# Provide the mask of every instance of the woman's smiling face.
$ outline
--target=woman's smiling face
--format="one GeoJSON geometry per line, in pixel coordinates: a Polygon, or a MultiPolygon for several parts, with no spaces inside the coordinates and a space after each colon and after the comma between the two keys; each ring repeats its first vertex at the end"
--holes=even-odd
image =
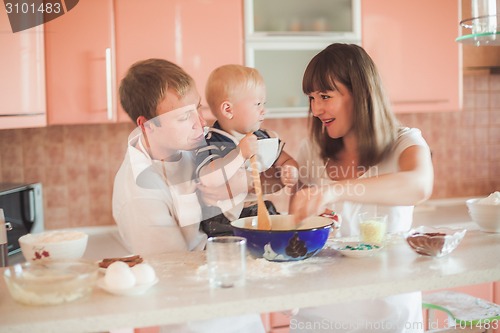
{"type": "Polygon", "coordinates": [[[332,138],[340,138],[345,136],[352,131],[353,123],[354,104],[352,96],[349,90],[342,84],[336,81],[337,90],[319,91],[312,92],[308,95],[310,106],[313,116],[317,117],[322,123],[328,134],[332,138]]]}

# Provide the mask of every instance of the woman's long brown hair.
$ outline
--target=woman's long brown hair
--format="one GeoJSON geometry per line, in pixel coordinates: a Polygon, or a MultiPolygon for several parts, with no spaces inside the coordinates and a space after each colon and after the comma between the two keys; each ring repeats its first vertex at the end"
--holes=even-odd
{"type": "MultiPolygon", "coordinates": [[[[397,137],[399,124],[393,113],[383,88],[381,80],[375,65],[364,49],[359,46],[352,44],[335,43],[330,45],[318,54],[309,62],[303,77],[302,87],[305,94],[309,94],[316,91],[325,92],[337,89],[335,82],[344,84],[352,95],[354,104],[353,127],[357,137],[359,157],[359,165],[367,167],[375,165],[380,162],[391,148],[397,137]]],[[[338,154],[343,148],[343,138],[331,139],[323,128],[322,121],[313,116],[310,107],[310,134],[312,139],[319,147],[324,161],[331,159],[336,160],[338,154]]]]}

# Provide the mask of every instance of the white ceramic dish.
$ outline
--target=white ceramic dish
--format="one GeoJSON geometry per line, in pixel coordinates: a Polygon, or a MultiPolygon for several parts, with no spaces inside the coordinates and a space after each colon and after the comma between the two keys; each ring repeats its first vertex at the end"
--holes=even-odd
{"type": "Polygon", "coordinates": [[[483,231],[487,232],[500,233],[500,205],[495,205],[479,204],[478,202],[484,199],[470,199],[466,201],[467,208],[470,216],[473,220],[480,228],[483,231]]]}
{"type": "Polygon", "coordinates": [[[157,283],[158,283],[159,279],[157,277],[152,283],[146,284],[136,284],[134,287],[126,289],[120,289],[110,288],[110,287],[106,285],[104,278],[100,278],[97,282],[97,286],[102,289],[109,293],[116,295],[123,296],[135,296],[143,294],[153,286],[157,283]]]}
{"type": "Polygon", "coordinates": [[[88,235],[82,232],[69,230],[52,230],[40,233],[32,234],[27,234],[19,238],[19,242],[23,255],[27,261],[32,262],[53,260],[56,259],[78,259],[82,257],[86,249],[88,241],[88,235]]]}
{"type": "Polygon", "coordinates": [[[375,254],[380,251],[382,247],[375,245],[367,244],[359,242],[335,242],[330,247],[339,252],[343,255],[347,257],[356,258],[360,258],[369,257],[375,254]]]}

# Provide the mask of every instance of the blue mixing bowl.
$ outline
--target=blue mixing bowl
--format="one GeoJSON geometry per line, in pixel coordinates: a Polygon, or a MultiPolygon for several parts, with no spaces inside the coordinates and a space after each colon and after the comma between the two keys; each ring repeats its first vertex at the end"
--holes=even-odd
{"type": "Polygon", "coordinates": [[[300,223],[299,228],[295,230],[295,223],[291,215],[271,215],[272,230],[257,230],[257,217],[249,217],[236,220],[231,223],[235,235],[247,238],[247,248],[250,254],[257,258],[264,258],[270,261],[293,261],[302,260],[313,256],[323,248],[327,240],[332,229],[333,220],[326,217],[316,216],[310,217],[300,223]]]}

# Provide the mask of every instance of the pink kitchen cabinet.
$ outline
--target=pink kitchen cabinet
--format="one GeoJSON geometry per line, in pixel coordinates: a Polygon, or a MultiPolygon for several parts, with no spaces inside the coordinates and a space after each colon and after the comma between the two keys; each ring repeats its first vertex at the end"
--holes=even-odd
{"type": "Polygon", "coordinates": [[[114,122],[116,118],[115,106],[109,98],[113,96],[111,83],[114,81],[112,76],[114,47],[113,42],[113,0],[86,0],[79,2],[75,8],[55,20],[46,23],[45,31],[48,121],[49,125],[114,122]]]}
{"type": "Polygon", "coordinates": [[[44,45],[43,26],[39,26],[18,32],[13,33],[10,26],[9,19],[5,10],[0,10],[0,45],[1,49],[0,56],[0,92],[2,99],[0,106],[0,129],[38,127],[46,125],[45,73],[44,58],[44,45]]]}
{"type": "Polygon", "coordinates": [[[274,313],[270,313],[270,320],[271,332],[274,333],[288,333],[290,330],[289,326],[290,324],[290,316],[287,315],[282,312],[272,312],[274,313]]]}
{"type": "Polygon", "coordinates": [[[223,0],[177,0],[173,1],[151,0],[140,1],[134,0],[87,0],[82,2],[65,16],[48,23],[46,36],[47,56],[48,102],[49,124],[63,124],[129,122],[130,120],[119,104],[118,91],[119,84],[127,69],[136,61],[151,58],[163,58],[177,63],[193,76],[203,97],[205,82],[211,70],[220,65],[227,63],[243,63],[243,41],[242,5],[241,1],[223,0]]]}
{"type": "Polygon", "coordinates": [[[454,41],[460,32],[459,0],[422,0],[418,1],[406,0],[362,0],[362,44],[377,64],[395,112],[457,111],[461,108],[461,96],[462,76],[459,44],[454,41]]]}
{"type": "MultiPolygon", "coordinates": [[[[125,74],[130,65],[139,60],[157,57],[172,61],[184,68],[195,80],[199,91],[203,99],[205,83],[211,71],[218,66],[229,63],[238,64],[243,64],[243,10],[241,1],[227,0],[178,0],[174,1],[154,0],[143,1],[129,0],[115,1],[116,25],[117,85],[119,81],[125,74]]],[[[124,116],[128,119],[124,112],[119,112],[119,117],[124,116]]]]}

